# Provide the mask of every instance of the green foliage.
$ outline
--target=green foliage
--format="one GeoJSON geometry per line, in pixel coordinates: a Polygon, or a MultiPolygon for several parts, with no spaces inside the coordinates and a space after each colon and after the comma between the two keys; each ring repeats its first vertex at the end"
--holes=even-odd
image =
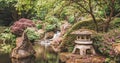
{"type": "Polygon", "coordinates": [[[115,18],[110,24],[110,29],[113,29],[120,28],[120,18],[115,18]]]}
{"type": "Polygon", "coordinates": [[[75,17],[74,16],[70,16],[68,19],[68,20],[70,23],[74,23],[75,17]]]}
{"type": "Polygon", "coordinates": [[[117,63],[112,59],[114,58],[106,58],[105,61],[105,63],[117,63]]]}
{"type": "Polygon", "coordinates": [[[20,15],[22,15],[23,17],[26,17],[27,16],[29,19],[31,16],[32,18],[41,19],[41,20],[45,20],[46,15],[47,16],[48,12],[50,12],[52,8],[56,6],[56,4],[58,1],[55,0],[34,0],[34,1],[33,0],[25,0],[24,2],[23,0],[18,0],[17,3],[15,6],[17,10],[18,10],[20,15]],[[26,16],[23,15],[26,15],[26,16]],[[28,16],[27,15],[28,15],[28,16]]]}
{"type": "MultiPolygon", "coordinates": [[[[4,42],[1,44],[0,45],[1,48],[0,48],[2,52],[6,53],[10,53],[13,47],[14,49],[15,45],[16,36],[11,33],[10,30],[11,29],[6,29],[3,31],[5,32],[0,34],[0,39],[4,42]]],[[[36,32],[36,30],[32,28],[28,28],[24,31],[27,31],[27,35],[29,40],[34,41],[32,40],[36,40],[40,38],[40,36],[38,32],[36,32]]]]}
{"type": "Polygon", "coordinates": [[[47,17],[45,21],[49,24],[45,24],[47,25],[45,29],[47,30],[45,31],[53,31],[55,29],[60,28],[61,22],[58,18],[54,16],[49,16],[51,17],[47,17]]]}
{"type": "Polygon", "coordinates": [[[36,24],[37,28],[38,29],[42,29],[42,25],[40,24],[36,24]]]}
{"type": "Polygon", "coordinates": [[[27,28],[25,31],[27,32],[27,36],[29,40],[34,41],[32,40],[36,40],[40,38],[40,36],[38,32],[36,32],[35,28],[27,28]]]}
{"type": "Polygon", "coordinates": [[[98,52],[103,55],[107,57],[106,61],[107,63],[115,61],[115,62],[119,60],[119,56],[117,52],[115,52],[113,45],[113,44],[120,43],[120,29],[114,29],[116,30],[112,30],[107,33],[99,34],[101,33],[94,35],[96,36],[91,37],[94,39],[92,39],[94,43],[95,44],[93,44],[97,52],[98,52]]]}
{"type": "Polygon", "coordinates": [[[10,53],[15,46],[8,44],[2,44],[0,45],[1,49],[1,52],[6,53],[10,53]]]}
{"type": "Polygon", "coordinates": [[[112,6],[114,11],[113,16],[114,16],[120,12],[120,8],[119,4],[120,6],[120,1],[119,0],[115,0],[113,5],[112,0],[108,0],[104,1],[105,0],[98,0],[100,1],[96,0],[95,1],[96,4],[97,2],[97,6],[95,7],[98,7],[98,13],[100,16],[105,18],[105,13],[107,17],[108,16],[109,16],[111,12],[111,9],[110,9],[112,6]]]}
{"type": "Polygon", "coordinates": [[[49,23],[50,24],[57,24],[59,21],[59,19],[54,16],[49,16],[51,17],[47,17],[45,21],[49,23]]]}
{"type": "Polygon", "coordinates": [[[15,37],[16,39],[15,35],[12,34],[9,29],[6,29],[5,32],[0,34],[0,38],[3,42],[4,43],[0,44],[2,51],[2,52],[7,53],[11,52],[12,48],[15,47],[15,37]]]}
{"type": "Polygon", "coordinates": [[[10,7],[14,7],[14,6],[17,1],[18,0],[0,0],[0,9],[2,9],[10,7]]]}
{"type": "Polygon", "coordinates": [[[113,53],[112,46],[113,45],[108,43],[110,42],[104,42],[104,38],[100,35],[96,34],[98,35],[93,38],[94,44],[94,46],[97,52],[99,52],[104,55],[107,55],[109,57],[110,56],[114,56],[109,54],[113,53]]]}
{"type": "Polygon", "coordinates": [[[72,52],[75,44],[74,41],[76,39],[76,35],[73,35],[69,34],[68,36],[64,37],[61,45],[61,48],[63,52],[72,52]]]}
{"type": "Polygon", "coordinates": [[[46,25],[45,29],[47,32],[50,31],[54,31],[56,27],[56,25],[55,25],[50,24],[46,25]]]}
{"type": "Polygon", "coordinates": [[[0,39],[2,39],[4,43],[9,44],[14,44],[16,36],[15,38],[15,35],[12,34],[9,29],[6,29],[5,32],[0,34],[0,39]]]}
{"type": "MultiPolygon", "coordinates": [[[[73,25],[65,35],[65,37],[71,33],[73,31],[81,28],[84,27],[88,29],[95,30],[94,27],[95,29],[95,25],[93,23],[93,19],[91,18],[84,20],[78,22],[73,25]]],[[[99,24],[99,31],[102,31],[103,30],[102,27],[103,22],[102,19],[96,18],[98,19],[96,19],[99,24]]]]}

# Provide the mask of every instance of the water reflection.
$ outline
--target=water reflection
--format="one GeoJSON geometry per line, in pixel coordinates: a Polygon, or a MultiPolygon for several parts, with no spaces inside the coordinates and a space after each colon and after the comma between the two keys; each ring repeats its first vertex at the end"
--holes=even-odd
{"type": "Polygon", "coordinates": [[[33,55],[32,57],[22,58],[24,59],[19,59],[11,58],[12,63],[35,63],[35,57],[33,55]]]}
{"type": "MultiPolygon", "coordinates": [[[[59,58],[58,53],[55,53],[50,46],[46,46],[44,46],[44,44],[47,45],[46,44],[50,42],[48,41],[47,43],[47,39],[46,42],[43,44],[41,46],[40,44],[42,43],[38,44],[40,43],[36,44],[35,45],[35,50],[37,51],[36,54],[36,63],[60,63],[59,60],[59,58]]],[[[42,42],[42,41],[41,40],[41,42],[42,42]]]]}

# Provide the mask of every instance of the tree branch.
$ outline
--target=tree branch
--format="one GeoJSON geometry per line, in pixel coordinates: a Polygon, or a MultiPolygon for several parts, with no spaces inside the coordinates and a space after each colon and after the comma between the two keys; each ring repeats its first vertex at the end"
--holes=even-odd
{"type": "Polygon", "coordinates": [[[89,5],[90,13],[93,13],[91,2],[91,0],[89,0],[89,5]]]}
{"type": "Polygon", "coordinates": [[[111,1],[110,10],[111,10],[110,14],[108,18],[108,22],[110,22],[112,18],[114,11],[114,0],[111,1]]]}
{"type": "Polygon", "coordinates": [[[90,11],[86,9],[83,5],[76,1],[73,1],[76,3],[87,12],[90,13],[90,11]]]}
{"type": "Polygon", "coordinates": [[[116,14],[113,18],[112,16],[112,20],[116,17],[120,16],[120,13],[116,14]]]}

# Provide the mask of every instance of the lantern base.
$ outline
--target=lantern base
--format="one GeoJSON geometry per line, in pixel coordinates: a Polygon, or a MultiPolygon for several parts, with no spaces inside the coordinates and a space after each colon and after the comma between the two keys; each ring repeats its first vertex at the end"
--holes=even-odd
{"type": "Polygon", "coordinates": [[[75,45],[75,47],[72,53],[76,53],[76,50],[79,49],[79,54],[82,55],[87,55],[87,53],[88,55],[87,50],[91,50],[90,51],[94,56],[96,54],[94,49],[92,45],[75,45]]]}

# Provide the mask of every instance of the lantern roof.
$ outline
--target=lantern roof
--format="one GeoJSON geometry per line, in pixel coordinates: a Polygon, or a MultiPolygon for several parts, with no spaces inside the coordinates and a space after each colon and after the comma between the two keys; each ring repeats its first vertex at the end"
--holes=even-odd
{"type": "Polygon", "coordinates": [[[70,34],[81,35],[90,35],[94,33],[90,30],[86,29],[80,29],[75,31],[74,31],[70,34]]]}

